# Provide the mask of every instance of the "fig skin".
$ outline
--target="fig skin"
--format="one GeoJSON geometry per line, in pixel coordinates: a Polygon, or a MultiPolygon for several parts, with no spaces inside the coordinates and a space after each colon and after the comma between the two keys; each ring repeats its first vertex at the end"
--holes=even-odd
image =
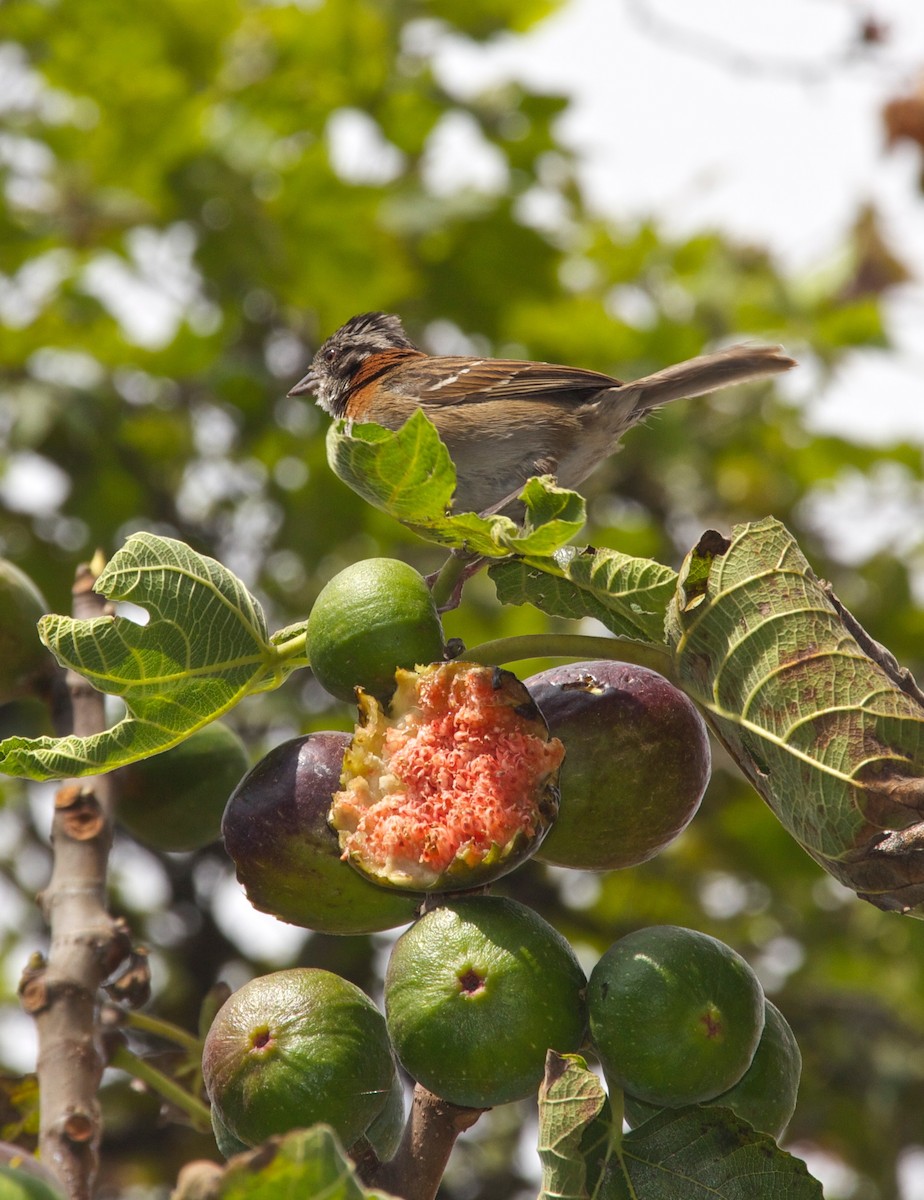
{"type": "MultiPolygon", "coordinates": [[[[787,1128],[796,1106],[802,1063],[801,1054],[794,1034],[786,1019],[773,1003],[765,999],[765,1021],[762,1034],[750,1066],[732,1088],[709,1101],[703,1102],[704,1106],[720,1106],[729,1108],[759,1131],[779,1140],[787,1128]]],[[[663,1109],[658,1106],[649,1104],[625,1093],[625,1117],[633,1129],[663,1109]]]]}
{"type": "Polygon", "coordinates": [[[682,832],[695,814],[711,775],[711,754],[705,723],[689,698],[658,673],[642,667],[607,659],[559,666],[527,679],[525,683],[548,723],[550,732],[562,740],[566,752],[559,783],[561,797],[559,817],[535,857],[545,863],[588,870],[607,870],[634,866],[653,857],[682,832]]]}
{"type": "Polygon", "coordinates": [[[368,881],[341,860],[338,839],[327,820],[333,793],[339,786],[344,752],[351,736],[341,732],[317,732],[281,743],[252,768],[229,798],[221,825],[226,850],[235,863],[238,878],[254,907],[287,922],[323,933],[356,934],[382,931],[413,921],[421,897],[406,893],[389,892],[368,881]]]}
{"type": "Polygon", "coordinates": [[[386,1021],[394,1050],[407,1072],[429,1090],[453,1104],[473,1108],[486,1108],[534,1096],[542,1079],[549,1047],[565,1054],[578,1051],[586,1033],[586,979],[571,945],[531,907],[511,899],[488,895],[455,897],[426,912],[394,945],[386,972],[384,990],[386,1021]]]}
{"type": "Polygon", "coordinates": [[[9,1142],[0,1142],[0,1195],[5,1200],[64,1200],[59,1181],[48,1168],[21,1147],[9,1142]]]}
{"type": "Polygon", "coordinates": [[[217,1118],[217,1129],[252,1147],[272,1135],[321,1122],[329,1122],[345,1146],[361,1138],[387,1105],[393,1089],[396,1069],[382,1014],[360,988],[332,972],[314,968],[291,968],[253,979],[229,996],[216,1015],[203,1042],[202,1079],[217,1118]]]}
{"type": "Polygon", "coordinates": [[[587,991],[590,1035],[608,1083],[651,1104],[672,1108],[714,1099],[731,1088],[743,1077],[754,1057],[765,1022],[765,1000],[761,984],[748,962],[729,946],[710,935],[682,927],[663,925],[639,929],[612,943],[591,972],[587,991]]]}
{"type": "Polygon", "coordinates": [[[0,558],[0,704],[28,695],[44,696],[55,668],[54,658],[40,641],[36,626],[39,619],[49,611],[47,603],[36,585],[21,569],[7,559],[0,558]]]}
{"type": "Polygon", "coordinates": [[[117,819],[139,842],[162,851],[191,851],[210,844],[219,838],[221,818],[228,797],[250,765],[246,747],[238,735],[221,721],[214,721],[171,749],[128,765],[113,773],[117,788],[117,819]]]}
{"type": "Polygon", "coordinates": [[[396,667],[409,668],[441,659],[445,648],[441,621],[427,583],[414,568],[399,559],[373,558],[353,563],[328,582],[317,597],[306,626],[306,648],[312,670],[319,683],[336,698],[351,702],[359,686],[386,704],[394,691],[396,667]]]}

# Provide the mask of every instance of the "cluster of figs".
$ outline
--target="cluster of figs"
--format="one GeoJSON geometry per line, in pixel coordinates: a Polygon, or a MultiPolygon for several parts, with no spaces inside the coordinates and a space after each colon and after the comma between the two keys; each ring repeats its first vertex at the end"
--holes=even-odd
{"type": "MultiPolygon", "coordinates": [[[[404,1126],[404,1074],[453,1104],[482,1109],[535,1095],[549,1050],[594,1054],[612,1091],[620,1089],[627,1121],[636,1126],[668,1106],[722,1104],[772,1138],[782,1135],[795,1106],[801,1063],[793,1033],[742,956],[709,935],[673,925],[640,929],[615,942],[586,976],[570,944],[529,906],[485,889],[528,859],[585,871],[619,870],[651,859],[683,830],[696,812],[710,776],[710,747],[704,722],[688,698],[655,671],[611,660],[564,664],[522,681],[509,671],[450,657],[428,586],[415,569],[395,559],[370,559],[346,569],[326,585],[308,618],[307,649],[315,677],[334,696],[359,706],[354,732],[316,732],[281,743],[253,767],[238,736],[218,721],[173,750],[120,771],[118,820],[132,835],[160,851],[191,850],[221,835],[251,904],[283,921],[329,934],[365,934],[408,926],[393,944],[384,987],[384,1013],[355,985],[328,971],[296,967],[256,978],[232,994],[217,1014],[204,1043],[203,1070],[218,1148],[227,1156],[295,1127],[327,1121],[347,1148],[385,1160],[395,1152],[404,1126]]],[[[12,609],[6,592],[22,578],[0,574],[0,607],[12,609]]],[[[20,699],[20,682],[0,702],[20,699]]],[[[42,599],[27,593],[29,616],[42,599]]],[[[17,663],[18,681],[34,668],[17,663]]]]}
{"type": "Polygon", "coordinates": [[[348,1147],[388,1158],[403,1128],[403,1093],[396,1067],[451,1104],[483,1109],[536,1094],[548,1050],[593,1053],[634,1126],[666,1107],[719,1103],[770,1136],[780,1137],[793,1112],[802,1061],[791,1030],[742,956],[709,935],[673,925],[640,929],[614,943],[586,976],[570,944],[533,909],[508,896],[485,894],[486,887],[529,858],[571,869],[601,871],[630,867],[653,857],[684,829],[698,808],[712,768],[707,731],[692,702],[659,673],[611,660],[564,664],[522,681],[505,669],[449,658],[426,581],[404,562],[373,558],[342,571],[323,589],[308,620],[307,647],[314,674],[331,695],[359,704],[354,732],[316,732],[277,745],[236,787],[223,814],[222,837],[252,904],[284,920],[328,933],[367,933],[408,925],[392,947],[384,984],[384,1015],[353,985],[327,972],[300,968],[256,979],[229,998],[207,1036],[203,1065],[220,1144],[227,1152],[297,1124],[326,1119],[348,1147]]]}

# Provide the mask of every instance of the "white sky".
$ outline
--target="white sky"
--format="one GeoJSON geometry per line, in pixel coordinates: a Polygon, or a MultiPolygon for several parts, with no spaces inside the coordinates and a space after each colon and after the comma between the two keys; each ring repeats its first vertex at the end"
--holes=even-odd
{"type": "Polygon", "coordinates": [[[856,353],[814,409],[816,427],[882,438],[905,434],[924,440],[924,200],[918,184],[922,159],[909,144],[886,154],[879,114],[883,102],[910,89],[924,70],[924,2],[920,0],[781,0],[760,4],[724,0],[574,0],[525,38],[504,37],[487,54],[454,47],[441,64],[452,85],[473,89],[512,74],[536,86],[567,91],[575,100],[559,131],[580,156],[588,197],[597,208],[618,217],[656,215],[667,230],[688,234],[711,226],[772,248],[785,268],[806,272],[828,269],[862,202],[875,202],[893,248],[918,275],[888,305],[896,354],[856,353]],[[842,62],[862,17],[871,14],[889,26],[889,41],[862,59],[842,62]],[[647,9],[677,32],[681,45],[644,28],[630,15],[634,4],[647,9]],[[754,66],[729,65],[738,59],[754,66]]]}

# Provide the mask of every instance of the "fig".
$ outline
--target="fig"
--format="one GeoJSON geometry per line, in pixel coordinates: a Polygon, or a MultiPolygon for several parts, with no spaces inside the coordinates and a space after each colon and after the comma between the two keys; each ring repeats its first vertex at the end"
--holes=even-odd
{"type": "Polygon", "coordinates": [[[231,728],[219,721],[214,721],[171,749],[120,768],[114,775],[117,791],[117,815],[119,823],[140,842],[155,849],[166,851],[190,851],[209,844],[219,838],[222,815],[229,796],[250,765],[246,746],[231,728]]]}
{"type": "Polygon", "coordinates": [[[64,1200],[61,1185],[51,1171],[30,1154],[14,1143],[0,1142],[0,1196],[5,1200],[64,1200]]]}
{"type": "Polygon", "coordinates": [[[566,1053],[578,1050],[585,1032],[585,977],[569,943],[529,907],[507,898],[480,896],[455,898],[426,913],[396,941],[385,975],[386,1022],[397,1057],[410,1075],[436,1094],[455,1104],[482,1109],[533,1095],[542,1079],[547,1049],[566,1053]]]}
{"type": "Polygon", "coordinates": [[[400,1075],[396,1072],[392,1086],[383,1108],[379,1114],[370,1124],[365,1133],[364,1138],[381,1162],[389,1161],[397,1151],[404,1131],[405,1121],[404,1088],[400,1075]]]}
{"type": "Polygon", "coordinates": [[[253,767],[229,797],[222,823],[222,833],[226,850],[236,865],[237,877],[254,907],[279,919],[323,933],[355,934],[380,931],[411,922],[421,897],[389,892],[367,881],[341,860],[338,839],[327,819],[334,791],[338,788],[344,752],[351,739],[347,733],[319,732],[282,742],[253,767]]]}
{"type": "Polygon", "coordinates": [[[523,684],[510,671],[453,661],[429,666],[417,672],[398,670],[396,691],[388,716],[373,695],[359,692],[360,721],[344,758],[341,790],[335,793],[330,814],[344,857],[358,870],[382,885],[420,890],[457,890],[484,884],[510,871],[536,849],[558,812],[557,773],[564,752],[560,740],[550,739],[546,724],[523,684]]]}
{"type": "Polygon", "coordinates": [[[712,1099],[734,1086],[743,1077],[755,1054],[764,1024],[764,997],[760,983],[748,963],[730,947],[707,934],[666,924],[637,930],[614,943],[594,966],[588,986],[588,1007],[591,1038],[608,1081],[645,1102],[674,1107],[712,1099]]]}
{"type": "Polygon", "coordinates": [[[0,557],[0,704],[33,693],[43,694],[49,678],[55,668],[54,659],[40,641],[36,627],[38,620],[49,611],[44,597],[30,578],[9,560],[0,557]]]}
{"type": "Polygon", "coordinates": [[[442,626],[429,588],[419,572],[398,559],[373,558],[352,564],[329,581],[318,595],[306,626],[306,650],[314,675],[326,690],[339,699],[353,702],[357,685],[386,704],[395,689],[395,670],[442,660],[444,647],[442,626]]]}
{"type": "MultiPolygon", "coordinates": [[[[801,1073],[801,1053],[791,1028],[779,1009],[770,1000],[765,1000],[765,1020],[762,1034],[751,1063],[739,1081],[729,1090],[704,1103],[727,1107],[758,1130],[778,1139],[782,1136],[794,1112],[801,1073]]],[[[650,1105],[626,1093],[625,1098],[625,1116],[630,1125],[635,1127],[661,1110],[659,1106],[650,1105]]]]}
{"type": "Polygon", "coordinates": [[[525,680],[552,733],[564,743],[566,754],[560,777],[561,804],[559,818],[536,857],[550,864],[592,870],[605,870],[632,866],[652,858],[683,830],[695,814],[710,777],[711,759],[706,725],[688,697],[655,671],[621,662],[604,660],[559,666],[525,680]]]}
{"type": "Polygon", "coordinates": [[[237,1140],[253,1147],[270,1135],[321,1122],[330,1124],[347,1147],[361,1138],[386,1105],[394,1083],[395,1066],[382,1015],[358,987],[329,971],[294,967],[252,980],[230,996],[218,1011],[205,1039],[202,1064],[205,1089],[217,1113],[218,1127],[237,1140]]]}
{"type": "Polygon", "coordinates": [[[234,1135],[225,1125],[216,1107],[212,1106],[210,1110],[211,1124],[217,1147],[222,1156],[227,1159],[237,1154],[247,1151],[250,1147],[234,1135]]]}

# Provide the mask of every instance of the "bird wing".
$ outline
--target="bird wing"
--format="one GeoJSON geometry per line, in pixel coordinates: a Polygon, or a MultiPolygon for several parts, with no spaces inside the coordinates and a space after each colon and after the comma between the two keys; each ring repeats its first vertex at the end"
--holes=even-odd
{"type": "Polygon", "coordinates": [[[390,390],[417,397],[421,404],[459,405],[501,399],[543,399],[555,402],[572,403],[584,402],[603,389],[620,386],[619,381],[599,372],[544,363],[494,359],[475,359],[458,356],[430,356],[406,362],[387,384],[390,390]]]}

